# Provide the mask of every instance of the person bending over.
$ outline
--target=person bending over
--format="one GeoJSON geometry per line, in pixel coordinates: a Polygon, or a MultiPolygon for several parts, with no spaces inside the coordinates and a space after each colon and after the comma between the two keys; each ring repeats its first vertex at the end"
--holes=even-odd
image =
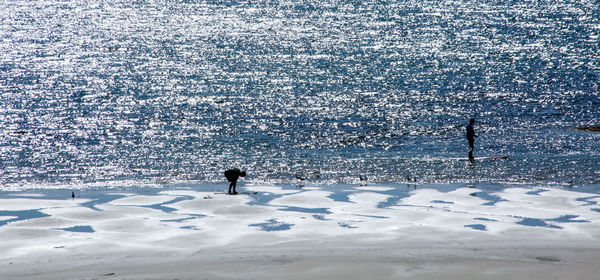
{"type": "Polygon", "coordinates": [[[236,190],[236,186],[238,178],[241,177],[245,177],[247,172],[243,171],[238,170],[240,169],[234,168],[234,169],[227,170],[224,174],[227,179],[230,183],[229,187],[228,194],[237,194],[236,190]]]}

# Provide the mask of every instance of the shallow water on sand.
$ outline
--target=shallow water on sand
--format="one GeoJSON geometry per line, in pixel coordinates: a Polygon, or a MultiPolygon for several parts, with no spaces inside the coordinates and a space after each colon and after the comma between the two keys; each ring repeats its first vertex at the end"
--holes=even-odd
{"type": "Polygon", "coordinates": [[[270,232],[287,231],[299,233],[304,231],[331,232],[338,234],[353,234],[355,230],[373,233],[372,225],[404,227],[417,226],[422,229],[447,227],[453,231],[471,230],[495,233],[519,229],[549,229],[558,232],[586,232],[597,226],[600,211],[598,185],[587,188],[528,187],[493,184],[442,184],[420,185],[407,184],[329,185],[241,185],[239,195],[226,195],[223,184],[195,184],[191,185],[176,185],[160,188],[121,188],[109,190],[85,190],[72,192],[62,189],[54,190],[0,191],[0,230],[34,226],[52,232],[60,231],[103,235],[110,231],[104,221],[109,218],[118,220],[131,219],[136,222],[152,223],[159,227],[168,227],[175,231],[185,232],[190,230],[207,232],[222,227],[221,220],[240,219],[234,223],[244,233],[259,231],[270,232]]]}
{"type": "Polygon", "coordinates": [[[0,98],[0,182],[5,189],[50,188],[57,185],[75,189],[95,187],[161,185],[185,182],[215,183],[223,180],[222,172],[231,166],[248,170],[250,182],[291,183],[308,181],[322,184],[372,182],[491,182],[517,184],[589,185],[600,180],[600,133],[575,130],[580,126],[600,125],[600,9],[595,1],[383,1],[251,1],[110,1],[6,1],[0,4],[0,98]],[[479,161],[472,165],[465,161],[467,147],[463,127],[470,117],[477,118],[475,156],[510,155],[507,160],[479,161]]]}

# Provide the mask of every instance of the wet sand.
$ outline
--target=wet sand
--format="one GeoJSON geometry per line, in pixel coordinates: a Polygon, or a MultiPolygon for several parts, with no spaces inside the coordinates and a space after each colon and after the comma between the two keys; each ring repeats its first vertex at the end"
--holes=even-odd
{"type": "Polygon", "coordinates": [[[100,248],[89,248],[89,252],[76,254],[39,254],[12,259],[10,264],[2,263],[2,279],[594,279],[600,271],[597,265],[600,250],[583,244],[563,244],[559,246],[540,243],[530,244],[496,243],[493,247],[488,244],[463,244],[455,241],[450,245],[434,245],[420,241],[392,240],[385,242],[355,242],[365,237],[355,237],[344,241],[308,240],[269,245],[251,246],[247,243],[201,249],[193,252],[151,250],[147,249],[113,251],[100,248]]]}
{"type": "Polygon", "coordinates": [[[331,192],[324,187],[312,187],[296,190],[270,186],[247,186],[248,195],[229,196],[191,189],[159,191],[151,194],[128,193],[111,193],[103,198],[54,199],[34,192],[0,197],[0,248],[4,254],[0,257],[0,279],[594,279],[600,271],[597,261],[600,256],[600,214],[597,203],[600,196],[551,188],[510,188],[495,192],[485,192],[477,188],[459,187],[444,191],[434,188],[422,188],[397,194],[392,186],[356,187],[355,191],[340,193],[331,192]],[[33,218],[17,218],[25,211],[43,213],[33,218]]]}

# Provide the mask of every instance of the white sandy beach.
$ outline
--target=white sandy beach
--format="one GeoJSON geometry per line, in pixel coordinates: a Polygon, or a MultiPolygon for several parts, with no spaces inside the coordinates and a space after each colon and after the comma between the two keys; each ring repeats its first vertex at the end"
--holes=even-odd
{"type": "Polygon", "coordinates": [[[406,189],[406,195],[394,198],[392,194],[398,185],[357,186],[346,193],[333,193],[324,186],[290,189],[274,186],[253,185],[244,187],[251,194],[233,196],[190,189],[172,189],[150,194],[131,192],[105,193],[110,199],[85,198],[85,194],[73,199],[53,199],[32,191],[3,196],[0,200],[0,279],[595,279],[600,271],[597,260],[600,256],[600,195],[550,188],[509,188],[484,196],[479,189],[460,186],[444,193],[434,188],[406,189]],[[24,213],[36,213],[34,218],[19,218],[24,213]]]}

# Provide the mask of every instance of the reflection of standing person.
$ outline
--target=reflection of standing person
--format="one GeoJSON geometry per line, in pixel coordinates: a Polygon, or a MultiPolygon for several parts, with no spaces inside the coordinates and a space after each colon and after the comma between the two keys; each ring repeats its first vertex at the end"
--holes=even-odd
{"type": "Polygon", "coordinates": [[[237,194],[236,190],[236,186],[238,178],[241,177],[245,177],[247,173],[236,168],[233,169],[227,170],[224,174],[227,179],[230,183],[229,187],[228,194],[237,194]],[[232,189],[233,187],[233,191],[232,193],[232,189]]]}
{"type": "Polygon", "coordinates": [[[469,125],[466,126],[466,137],[468,141],[469,145],[469,149],[468,156],[469,159],[472,163],[474,160],[473,154],[474,144],[474,137],[479,137],[475,134],[473,126],[474,122],[475,124],[475,119],[471,118],[469,121],[469,125]]]}

